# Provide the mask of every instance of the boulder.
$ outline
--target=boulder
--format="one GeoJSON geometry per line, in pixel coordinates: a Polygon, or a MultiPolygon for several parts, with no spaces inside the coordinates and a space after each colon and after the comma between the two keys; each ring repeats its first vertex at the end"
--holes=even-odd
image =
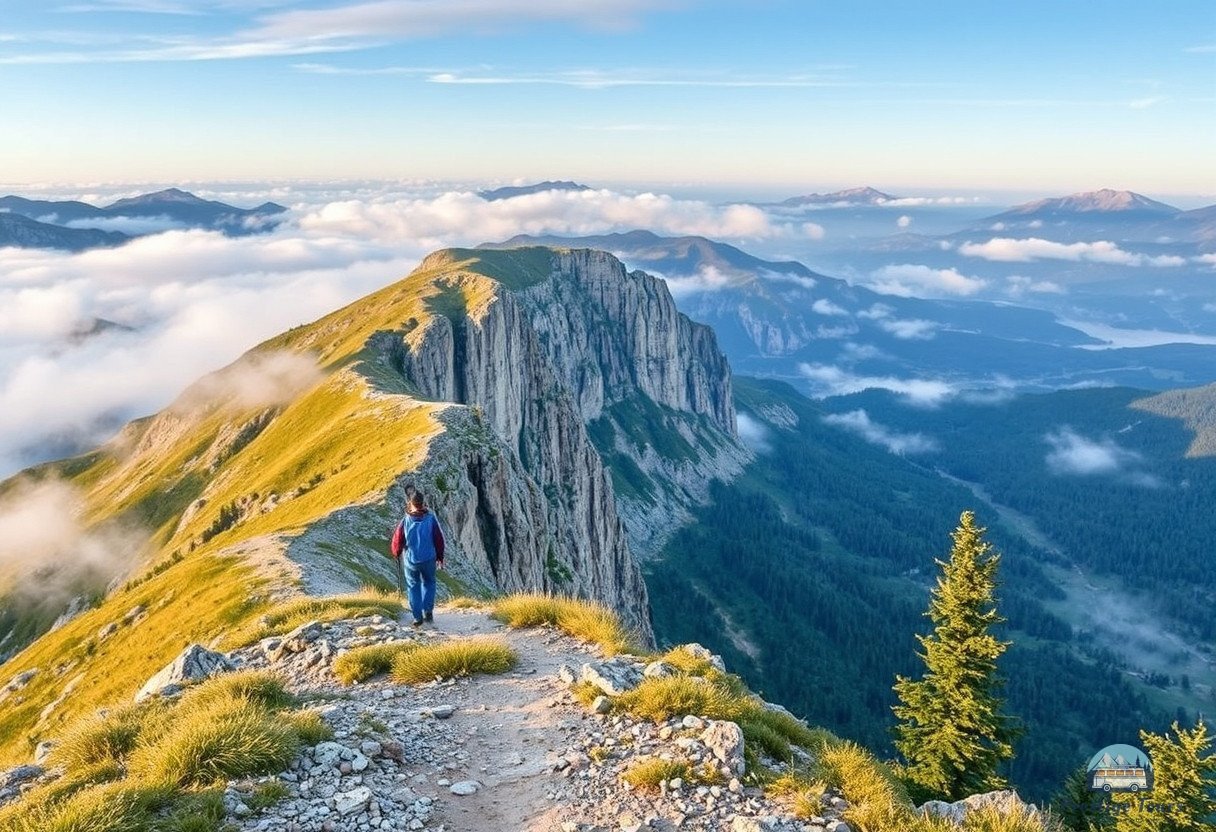
{"type": "Polygon", "coordinates": [[[1039,812],[1036,806],[1023,802],[1015,790],[1000,790],[971,796],[953,803],[942,801],[928,801],[920,807],[921,812],[928,816],[936,816],[947,820],[960,828],[969,812],[991,809],[1003,816],[1012,817],[1024,816],[1033,818],[1038,816],[1039,812]]]}
{"type": "Polygon", "coordinates": [[[661,660],[657,660],[647,664],[644,670],[644,676],[650,678],[664,678],[677,675],[678,671],[675,667],[667,662],[661,660]]]}
{"type": "Polygon", "coordinates": [[[39,668],[33,668],[17,674],[6,684],[6,689],[10,691],[15,691],[23,689],[39,672],[39,668]]]}
{"type": "Polygon", "coordinates": [[[742,730],[736,723],[729,721],[712,721],[699,737],[701,741],[717,759],[730,769],[733,774],[740,776],[744,774],[746,767],[744,755],[745,740],[742,730]]]}
{"type": "Polygon", "coordinates": [[[601,662],[586,663],[581,666],[580,680],[594,686],[607,696],[618,696],[637,687],[643,679],[643,673],[637,665],[614,659],[601,662]]]}
{"type": "Polygon", "coordinates": [[[192,644],[161,670],[149,679],[135,696],[135,702],[141,702],[153,696],[168,695],[180,690],[184,683],[202,680],[214,675],[234,670],[235,666],[224,654],[209,650],[198,644],[192,644]]]}
{"type": "Polygon", "coordinates": [[[697,659],[709,662],[712,667],[721,672],[725,672],[725,665],[723,659],[698,643],[691,643],[682,645],[681,649],[697,659]]]}

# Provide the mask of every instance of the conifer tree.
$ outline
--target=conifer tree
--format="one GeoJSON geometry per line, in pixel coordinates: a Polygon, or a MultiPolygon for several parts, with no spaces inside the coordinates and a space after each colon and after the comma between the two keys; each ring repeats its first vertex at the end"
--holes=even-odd
{"type": "Polygon", "coordinates": [[[926,673],[917,681],[897,676],[895,690],[901,704],[893,707],[898,720],[895,745],[907,763],[905,774],[910,791],[917,797],[954,800],[1005,786],[997,765],[1013,756],[1012,744],[1019,731],[1004,711],[996,662],[1010,644],[997,639],[990,630],[1002,620],[996,610],[994,592],[999,556],[984,538],[985,529],[976,525],[974,513],[966,510],[952,535],[953,547],[948,562],[937,561],[941,570],[927,613],[934,627],[928,636],[919,636],[926,673]]]}
{"type": "Polygon", "coordinates": [[[1104,793],[1093,790],[1090,786],[1089,772],[1085,766],[1080,766],[1067,778],[1062,789],[1052,801],[1052,810],[1064,827],[1072,832],[1105,832],[1111,828],[1111,814],[1104,793]]]}
{"type": "Polygon", "coordinates": [[[1213,740],[1204,722],[1200,721],[1193,730],[1182,729],[1176,721],[1172,726],[1174,737],[1141,731],[1140,736],[1153,765],[1153,788],[1149,794],[1122,794],[1114,796],[1114,802],[1125,804],[1126,809],[1116,814],[1115,832],[1210,832],[1216,828],[1216,755],[1210,750],[1213,740]]]}

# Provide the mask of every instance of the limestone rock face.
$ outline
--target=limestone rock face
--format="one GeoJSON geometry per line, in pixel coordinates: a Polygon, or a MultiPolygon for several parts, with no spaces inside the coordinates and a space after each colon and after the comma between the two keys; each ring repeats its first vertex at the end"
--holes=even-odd
{"type": "MultiPolygon", "coordinates": [[[[627,274],[622,264],[606,252],[554,251],[550,274],[534,274],[523,288],[499,285],[472,309],[461,306],[476,288],[484,293],[485,277],[456,272],[440,281],[456,305],[410,334],[382,333],[372,345],[423,397],[463,405],[444,412],[445,435],[432,443],[427,463],[406,480],[426,490],[460,555],[450,563],[457,576],[501,591],[530,590],[554,591],[598,599],[616,608],[645,641],[651,638],[646,591],[622,515],[612,479],[586,428],[616,402],[634,398],[706,426],[722,446],[738,454],[729,368],[710,331],[679,314],[663,282],[641,273],[627,274]]],[[[704,489],[706,471],[692,477],[704,489]]],[[[648,509],[664,510],[662,500],[648,509]]]]}

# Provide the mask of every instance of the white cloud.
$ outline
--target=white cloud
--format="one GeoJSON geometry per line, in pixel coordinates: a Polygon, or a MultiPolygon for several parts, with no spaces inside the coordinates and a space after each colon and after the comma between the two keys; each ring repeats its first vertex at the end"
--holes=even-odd
{"type": "Polygon", "coordinates": [[[841,324],[843,325],[831,326],[821,325],[816,328],[815,335],[816,338],[828,340],[847,338],[858,333],[858,329],[855,325],[849,324],[841,324]]]}
{"type": "Polygon", "coordinates": [[[1216,268],[1216,253],[1208,253],[1191,258],[1194,262],[1206,265],[1210,265],[1216,268]]]}
{"type": "Polygon", "coordinates": [[[938,450],[938,443],[931,438],[919,433],[900,433],[872,420],[863,408],[845,413],[827,415],[822,418],[825,423],[843,428],[861,436],[867,441],[884,447],[890,452],[900,456],[928,453],[938,450]]]}
{"type": "Polygon", "coordinates": [[[1124,448],[1110,439],[1091,440],[1079,434],[1069,427],[1064,427],[1045,436],[1044,440],[1052,448],[1045,458],[1048,466],[1055,474],[1078,476],[1109,476],[1120,475],[1119,480],[1143,487],[1158,487],[1162,484],[1157,478],[1145,472],[1127,469],[1137,467],[1143,458],[1137,453],[1124,448]]]}
{"type": "Polygon", "coordinates": [[[816,240],[822,240],[825,236],[826,232],[823,226],[810,222],[806,222],[801,225],[802,235],[809,239],[816,240]]]}
{"type": "Polygon", "coordinates": [[[870,288],[881,293],[907,297],[927,295],[932,296],[948,295],[969,296],[981,291],[988,283],[982,278],[964,275],[954,268],[936,269],[929,266],[916,264],[895,264],[885,266],[873,272],[866,284],[870,288]]]}
{"type": "Polygon", "coordinates": [[[818,314],[828,316],[848,316],[850,313],[842,307],[825,298],[820,298],[813,303],[811,309],[818,314]]]}
{"type": "Polygon", "coordinates": [[[908,215],[901,215],[896,222],[897,227],[901,229],[907,229],[913,222],[913,218],[908,215]]]}
{"type": "Polygon", "coordinates": [[[944,381],[925,379],[903,379],[887,376],[859,376],[838,367],[830,365],[804,363],[799,365],[799,371],[812,385],[818,397],[850,394],[869,389],[884,389],[900,395],[910,404],[925,407],[935,407],[958,393],[957,389],[944,381]]]}
{"type": "Polygon", "coordinates": [[[0,576],[13,583],[19,597],[46,607],[63,602],[82,588],[76,582],[83,580],[97,581],[103,584],[123,574],[138,561],[147,537],[134,529],[115,524],[87,529],[81,519],[82,501],[74,488],[59,481],[18,482],[0,498],[0,576]]]}
{"type": "Polygon", "coordinates": [[[1066,294],[1065,288],[1056,282],[1047,280],[1036,280],[1029,277],[1017,275],[1011,275],[1006,277],[1007,284],[1005,293],[1013,297],[1020,297],[1026,293],[1047,294],[1066,294]]]}
{"type": "Polygon", "coordinates": [[[738,284],[738,278],[724,272],[712,265],[702,265],[694,275],[670,276],[652,271],[647,272],[664,279],[673,297],[685,297],[690,295],[718,291],[738,284]]]}
{"type": "Polygon", "coordinates": [[[738,432],[741,440],[750,448],[757,453],[766,454],[771,452],[772,448],[769,439],[769,430],[767,426],[758,420],[744,413],[738,413],[736,418],[738,432]]]}
{"type": "Polygon", "coordinates": [[[1216,312],[1216,303],[1206,303],[1203,307],[1204,311],[1211,312],[1216,312]]]}
{"type": "Polygon", "coordinates": [[[897,338],[905,340],[929,340],[934,337],[938,324],[932,321],[921,319],[901,319],[888,318],[878,321],[878,326],[897,338]]]}
{"type": "Polygon", "coordinates": [[[867,310],[861,311],[856,316],[863,319],[877,320],[889,317],[894,311],[893,307],[885,304],[875,303],[867,310]]]}
{"type": "Polygon", "coordinates": [[[645,228],[659,234],[708,236],[718,238],[770,238],[795,234],[791,226],[774,224],[760,208],[741,204],[718,206],[702,201],[679,200],[664,194],[627,195],[605,190],[549,191],[488,202],[472,192],[449,192],[433,198],[405,198],[382,201],[350,200],[330,203],[301,217],[300,228],[315,234],[335,234],[386,241],[406,239],[440,241],[458,235],[463,239],[494,240],[520,234],[590,235],[612,231],[645,228]]]}
{"type": "Polygon", "coordinates": [[[813,277],[790,273],[780,273],[767,270],[761,270],[760,274],[764,279],[779,282],[785,282],[792,283],[806,289],[812,289],[817,285],[817,281],[813,277]]]}
{"type": "Polygon", "coordinates": [[[1020,239],[1008,238],[995,238],[983,243],[964,243],[958,249],[962,255],[1000,262],[1033,262],[1039,260],[1060,260],[1078,262],[1092,262],[1116,265],[1136,266],[1171,267],[1185,265],[1185,258],[1172,255],[1151,256],[1125,251],[1113,242],[1106,241],[1063,243],[1033,237],[1020,239]]]}

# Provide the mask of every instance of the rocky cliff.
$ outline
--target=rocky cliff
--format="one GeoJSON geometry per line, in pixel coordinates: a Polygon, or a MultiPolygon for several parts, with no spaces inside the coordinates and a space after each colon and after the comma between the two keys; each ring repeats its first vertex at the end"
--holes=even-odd
{"type": "MultiPolygon", "coordinates": [[[[694,322],[679,312],[664,282],[642,271],[629,272],[615,256],[593,249],[555,249],[548,278],[518,289],[512,300],[526,314],[543,356],[560,386],[568,391],[612,477],[633,551],[642,558],[656,553],[669,533],[687,520],[689,507],[705,501],[710,480],[734,478],[751,456],[738,440],[731,387],[731,370],[711,328],[694,322]]],[[[541,249],[525,247],[508,251],[519,258],[541,249]]]]}

